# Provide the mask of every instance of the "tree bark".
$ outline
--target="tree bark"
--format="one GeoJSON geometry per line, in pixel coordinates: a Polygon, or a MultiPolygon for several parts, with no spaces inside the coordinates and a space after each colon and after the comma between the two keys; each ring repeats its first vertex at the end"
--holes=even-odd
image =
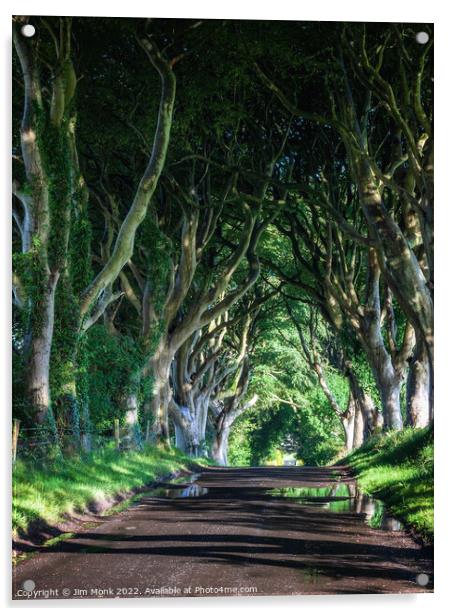
{"type": "Polygon", "coordinates": [[[160,104],[157,125],[154,137],[153,147],[150,159],[138,186],[132,205],[120,228],[113,251],[108,261],[101,271],[83,293],[81,304],[81,314],[86,315],[98,298],[101,292],[116,280],[123,268],[132,256],[136,232],[141,223],[146,215],[149,203],[154,193],[165,163],[170,138],[176,90],[176,79],[170,62],[166,61],[149,40],[143,40],[142,43],[152,64],[159,73],[162,86],[160,104]]]}
{"type": "Polygon", "coordinates": [[[176,412],[171,413],[171,416],[174,422],[176,441],[176,447],[188,456],[198,456],[199,454],[202,435],[200,435],[198,418],[194,415],[188,407],[182,407],[178,407],[176,412]]]}
{"type": "Polygon", "coordinates": [[[355,420],[356,406],[356,402],[354,396],[350,390],[348,403],[346,412],[341,414],[341,421],[344,431],[345,446],[347,453],[353,449],[354,433],[355,420]]]}
{"type": "MultiPolygon", "coordinates": [[[[215,435],[211,450],[211,457],[222,465],[227,465],[227,457],[230,431],[235,421],[247,410],[256,404],[258,397],[255,393],[249,401],[242,405],[240,403],[248,388],[249,378],[247,365],[245,365],[244,373],[241,377],[241,383],[233,396],[226,399],[223,408],[218,409],[213,413],[214,417],[214,421],[215,435]]],[[[211,409],[214,410],[211,404],[211,409]]]]}
{"type": "Polygon", "coordinates": [[[229,442],[230,426],[225,426],[222,430],[216,433],[214,439],[211,452],[211,456],[219,465],[224,466],[228,466],[228,446],[229,442]]]}
{"type": "Polygon", "coordinates": [[[379,261],[388,283],[414,327],[421,333],[427,348],[431,362],[433,363],[433,300],[421,267],[409,244],[399,227],[391,216],[387,213],[374,177],[366,161],[361,161],[361,168],[358,174],[358,187],[363,210],[370,227],[374,232],[380,245],[379,256],[379,261]]]}
{"type": "MultiPolygon", "coordinates": [[[[158,349],[150,361],[151,371],[154,381],[153,413],[155,420],[155,432],[158,440],[162,440],[169,443],[168,422],[168,406],[171,398],[170,379],[171,365],[177,353],[195,332],[219,318],[232,306],[237,303],[254,284],[259,276],[260,269],[258,260],[254,253],[254,244],[251,253],[249,248],[256,226],[256,219],[247,207],[245,209],[247,217],[239,243],[230,257],[222,275],[216,283],[193,302],[192,306],[188,309],[186,317],[175,324],[165,319],[164,332],[160,340],[158,349]],[[234,273],[245,255],[248,261],[249,272],[244,281],[226,295],[226,288],[234,273]],[[171,324],[173,328],[170,333],[171,324]]],[[[173,410],[173,414],[177,414],[177,405],[173,410]]],[[[188,292],[190,284],[183,295],[188,292]]]]}
{"type": "Polygon", "coordinates": [[[65,427],[67,428],[68,432],[64,439],[64,448],[66,452],[73,453],[79,449],[81,444],[81,431],[80,410],[79,401],[77,395],[75,376],[75,370],[73,371],[70,383],[65,383],[64,392],[56,403],[61,405],[61,409],[58,413],[58,419],[62,419],[65,427]]]}
{"type": "Polygon", "coordinates": [[[209,396],[207,392],[201,392],[194,396],[189,395],[181,398],[182,404],[177,403],[173,397],[169,404],[170,412],[170,416],[174,424],[176,439],[176,446],[189,456],[196,456],[206,454],[205,447],[207,419],[207,412],[209,400],[209,396]]]}
{"type": "MultiPolygon", "coordinates": [[[[32,414],[38,424],[43,424],[47,415],[54,425],[51,407],[50,376],[50,357],[53,339],[55,315],[55,294],[62,272],[66,268],[71,217],[72,179],[74,175],[69,154],[72,125],[68,113],[69,104],[74,92],[75,77],[70,57],[71,19],[60,19],[60,35],[59,46],[54,66],[48,65],[54,76],[51,87],[52,103],[49,110],[43,101],[39,77],[40,56],[35,41],[25,39],[20,32],[20,26],[25,18],[19,17],[13,21],[13,32],[15,47],[20,61],[24,82],[24,111],[21,126],[21,145],[26,176],[31,195],[25,204],[29,210],[27,236],[23,244],[30,257],[29,265],[32,281],[28,291],[27,306],[30,312],[29,370],[26,378],[32,414]],[[61,77],[63,64],[74,79],[66,81],[61,77]]],[[[27,222],[27,211],[23,224],[27,222]]]]}
{"type": "Polygon", "coordinates": [[[89,407],[89,402],[86,398],[81,401],[81,447],[84,452],[89,453],[92,448],[92,427],[90,418],[89,407]]]}
{"type": "Polygon", "coordinates": [[[383,418],[378,408],[375,404],[371,397],[361,386],[350,362],[346,362],[346,371],[350,386],[361,412],[363,423],[363,436],[364,440],[376,432],[379,428],[383,427],[383,418]]]}
{"type": "Polygon", "coordinates": [[[53,335],[55,293],[58,277],[49,275],[44,286],[43,294],[34,310],[32,327],[33,332],[27,379],[27,385],[32,412],[37,423],[42,425],[49,419],[49,415],[52,413],[51,406],[50,384],[49,375],[51,348],[53,335]]]}
{"type": "Polygon", "coordinates": [[[356,400],[355,412],[353,432],[353,449],[359,448],[364,442],[365,438],[365,423],[362,409],[360,404],[358,400],[356,400]]]}
{"type": "Polygon", "coordinates": [[[367,354],[377,385],[382,405],[384,422],[384,427],[388,429],[401,430],[403,426],[400,401],[400,394],[402,381],[396,373],[390,357],[386,350],[380,346],[369,349],[367,354]]]}
{"type": "Polygon", "coordinates": [[[141,447],[142,441],[139,420],[139,416],[138,391],[129,391],[126,397],[126,407],[125,422],[127,430],[127,436],[132,448],[137,448],[141,447]]]}
{"type": "Polygon", "coordinates": [[[388,333],[393,346],[390,352],[386,347],[382,329],[382,315],[380,299],[380,268],[377,252],[373,247],[368,250],[368,265],[369,269],[368,282],[368,296],[363,314],[359,314],[356,320],[352,319],[357,336],[366,354],[375,379],[381,400],[385,427],[389,429],[399,430],[403,428],[403,423],[400,402],[400,389],[406,374],[407,361],[414,342],[413,329],[409,323],[406,324],[404,339],[401,347],[397,350],[392,333],[388,333]]]}
{"type": "Polygon", "coordinates": [[[173,358],[166,344],[166,337],[161,340],[158,348],[150,363],[150,373],[153,380],[153,386],[151,406],[151,411],[153,419],[153,435],[158,443],[168,448],[170,444],[169,437],[168,414],[168,407],[171,397],[170,385],[169,381],[170,377],[171,363],[173,358]]]}
{"type": "Polygon", "coordinates": [[[433,420],[433,401],[430,362],[428,353],[425,345],[422,340],[417,343],[414,355],[410,363],[407,382],[407,421],[409,425],[418,428],[427,426],[433,420]]]}
{"type": "Polygon", "coordinates": [[[48,181],[43,164],[41,149],[37,133],[37,112],[42,110],[42,97],[35,51],[32,43],[25,40],[20,31],[22,21],[14,21],[13,26],[14,45],[20,61],[24,83],[24,108],[20,131],[21,146],[27,181],[33,188],[33,197],[30,207],[32,211],[33,227],[31,231],[31,246],[35,237],[39,242],[41,248],[33,250],[33,278],[41,297],[29,297],[28,301],[31,314],[29,338],[29,369],[26,375],[31,414],[37,424],[44,424],[51,412],[49,375],[50,355],[53,334],[55,294],[58,276],[52,276],[48,264],[47,245],[50,223],[48,181]]]}

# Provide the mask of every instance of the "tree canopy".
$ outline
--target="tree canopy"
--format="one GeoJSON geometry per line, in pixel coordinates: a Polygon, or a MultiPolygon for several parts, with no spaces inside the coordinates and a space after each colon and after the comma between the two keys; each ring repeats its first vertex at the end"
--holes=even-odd
{"type": "Polygon", "coordinates": [[[431,40],[422,46],[414,38],[420,26],[407,24],[41,17],[13,17],[15,54],[13,60],[13,307],[14,415],[49,436],[58,453],[91,448],[117,417],[131,446],[138,447],[147,439],[194,454],[209,452],[219,463],[261,464],[290,452],[308,464],[326,463],[343,448],[352,449],[378,430],[427,425],[433,420],[433,235],[432,26],[423,25],[431,40]],[[20,28],[29,21],[36,26],[36,37],[24,38],[20,28]]]}

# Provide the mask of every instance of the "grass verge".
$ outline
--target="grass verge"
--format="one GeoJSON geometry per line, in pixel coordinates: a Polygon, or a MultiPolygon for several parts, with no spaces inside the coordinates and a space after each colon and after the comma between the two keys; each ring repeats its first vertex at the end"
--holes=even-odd
{"type": "Polygon", "coordinates": [[[156,447],[147,446],[141,451],[119,452],[112,448],[82,456],[73,457],[35,468],[18,460],[13,471],[13,506],[12,519],[14,536],[27,533],[31,524],[38,522],[54,525],[71,515],[87,512],[97,503],[111,503],[118,494],[130,494],[133,490],[146,485],[171,472],[188,469],[195,463],[206,463],[206,460],[189,458],[177,450],[166,451],[156,447]]]}
{"type": "Polygon", "coordinates": [[[371,438],[360,448],[354,451],[341,461],[351,467],[357,477],[359,488],[365,493],[370,494],[382,500],[396,517],[428,543],[432,542],[434,531],[433,498],[434,490],[433,475],[434,469],[433,446],[433,428],[408,429],[398,432],[393,432],[371,438]]]}

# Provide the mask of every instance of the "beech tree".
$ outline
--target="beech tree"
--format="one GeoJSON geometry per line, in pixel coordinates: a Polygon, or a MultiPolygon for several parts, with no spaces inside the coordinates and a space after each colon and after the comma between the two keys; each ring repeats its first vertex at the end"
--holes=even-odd
{"type": "Polygon", "coordinates": [[[176,429],[176,445],[185,451],[197,453],[206,439],[206,429],[209,417],[213,432],[212,457],[221,464],[227,464],[227,453],[229,433],[232,425],[239,416],[254,405],[259,397],[255,394],[245,401],[249,384],[252,349],[257,337],[256,325],[260,309],[276,292],[272,291],[254,300],[244,298],[232,311],[226,312],[207,326],[204,331],[199,330],[181,348],[175,359],[172,383],[173,397],[170,404],[170,413],[176,429]]]}
{"type": "MultiPolygon", "coordinates": [[[[379,412],[371,397],[363,388],[360,383],[352,363],[345,355],[344,350],[336,337],[335,344],[331,345],[331,340],[327,340],[330,347],[328,354],[324,348],[323,353],[319,346],[319,313],[311,307],[308,310],[308,323],[304,324],[295,314],[289,303],[286,301],[286,307],[291,320],[296,330],[300,344],[296,347],[303,356],[309,367],[315,374],[321,388],[333,411],[341,421],[344,430],[345,448],[349,451],[362,445],[365,439],[372,434],[381,426],[379,412]],[[333,365],[334,369],[338,370],[348,379],[349,385],[348,401],[346,407],[342,408],[328,383],[322,364],[322,354],[328,356],[326,361],[333,365]]],[[[292,341],[286,338],[288,344],[295,345],[292,341]]]]}
{"type": "MultiPolygon", "coordinates": [[[[343,245],[341,234],[338,230],[335,234],[335,245],[341,249],[333,256],[332,238],[323,236],[324,244],[317,246],[310,264],[311,271],[318,275],[318,280],[323,286],[323,302],[322,308],[339,333],[345,325],[356,335],[369,361],[379,390],[386,427],[398,429],[402,428],[402,418],[400,404],[400,388],[406,376],[409,358],[414,346],[414,338],[412,326],[407,322],[402,343],[398,346],[394,336],[394,321],[393,308],[389,300],[386,304],[384,314],[381,307],[380,270],[372,248],[361,251],[354,245],[343,245]],[[386,322],[391,347],[387,350],[383,332],[383,326],[386,322]]],[[[305,237],[308,226],[305,219],[302,229],[305,237]]],[[[299,248],[293,235],[295,253],[299,248]]],[[[300,254],[305,265],[310,262],[300,254]]]]}
{"type": "Polygon", "coordinates": [[[369,237],[374,245],[379,265],[392,292],[399,302],[417,334],[416,354],[413,359],[410,390],[416,399],[409,405],[413,412],[413,423],[424,426],[432,416],[431,399],[433,360],[433,272],[431,263],[433,230],[433,202],[432,187],[433,159],[432,118],[425,108],[431,108],[430,59],[429,54],[431,43],[420,50],[411,28],[369,29],[364,25],[348,26],[329,35],[339,36],[340,47],[330,38],[326,44],[322,66],[324,73],[323,109],[311,111],[309,103],[305,109],[299,105],[256,63],[256,71],[262,81],[291,114],[329,130],[335,131],[346,154],[347,165],[369,228],[369,237]],[[403,204],[403,216],[398,222],[393,212],[398,203],[403,204]],[[401,44],[403,53],[392,54],[401,44]],[[405,226],[410,230],[406,235],[403,230],[405,226]]]}
{"type": "MultiPolygon", "coordinates": [[[[66,275],[71,229],[71,205],[86,197],[84,181],[79,168],[76,146],[76,112],[73,103],[77,82],[72,57],[71,18],[59,18],[52,21],[41,19],[42,35],[48,30],[48,41],[27,39],[21,35],[20,28],[28,19],[19,17],[13,21],[14,42],[24,80],[24,110],[20,132],[22,155],[26,182],[13,181],[14,194],[22,206],[24,214],[16,213],[15,217],[22,237],[22,251],[26,261],[22,258],[14,275],[16,304],[29,312],[29,351],[28,390],[30,411],[39,425],[52,418],[49,371],[55,313],[55,297],[57,285],[62,275],[66,275]],[[40,74],[44,69],[50,71],[52,85],[51,92],[43,91],[40,74]],[[25,263],[31,272],[21,272],[20,265],[25,263]],[[24,274],[30,273],[32,280],[26,282],[24,274]]],[[[158,71],[161,81],[161,99],[152,151],[127,214],[122,223],[108,262],[82,292],[73,308],[79,311],[79,328],[86,328],[105,308],[112,299],[111,286],[132,254],[136,231],[143,219],[163,168],[169,141],[175,96],[174,62],[164,58],[150,38],[142,38],[141,43],[153,68],[158,71]]]]}
{"type": "Polygon", "coordinates": [[[259,464],[278,449],[295,451],[311,463],[326,463],[342,447],[355,448],[377,430],[427,426],[433,419],[433,156],[431,43],[419,46],[409,25],[78,18],[13,17],[14,44],[13,151],[13,327],[15,412],[28,426],[49,432],[65,455],[90,446],[91,432],[113,429],[112,419],[120,419],[124,446],[142,447],[144,441],[178,447],[190,455],[210,453],[221,465],[237,459],[238,425],[259,454],[242,458],[259,464]],[[21,26],[33,20],[38,36],[25,38],[21,26]]]}

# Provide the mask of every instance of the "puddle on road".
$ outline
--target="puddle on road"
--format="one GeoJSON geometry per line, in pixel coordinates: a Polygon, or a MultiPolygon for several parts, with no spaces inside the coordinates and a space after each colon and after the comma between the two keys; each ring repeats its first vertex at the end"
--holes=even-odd
{"type": "Polygon", "coordinates": [[[308,506],[314,506],[323,508],[335,513],[359,513],[364,514],[366,523],[373,528],[395,531],[403,529],[402,523],[387,513],[383,502],[368,495],[358,492],[354,484],[339,483],[329,486],[314,488],[279,488],[268,490],[268,494],[274,497],[286,499],[308,506]]]}
{"type": "Polygon", "coordinates": [[[335,513],[353,513],[364,514],[365,521],[371,528],[394,531],[402,530],[403,526],[398,520],[388,514],[382,501],[358,492],[355,484],[338,482],[324,487],[309,488],[305,487],[264,488],[207,488],[196,483],[200,475],[183,476],[162,485],[146,493],[145,497],[152,497],[173,499],[196,498],[215,493],[222,494],[233,490],[237,495],[254,493],[265,494],[273,498],[287,500],[310,507],[319,507],[335,513]]]}
{"type": "Polygon", "coordinates": [[[199,497],[204,495],[208,493],[208,488],[202,487],[195,483],[182,487],[176,487],[172,488],[166,487],[159,487],[146,494],[146,496],[157,497],[163,497],[172,499],[177,498],[188,498],[199,497]]]}
{"type": "Polygon", "coordinates": [[[190,498],[203,496],[208,493],[208,488],[204,488],[195,482],[200,478],[200,474],[194,474],[190,475],[183,475],[173,479],[169,482],[163,482],[151,491],[146,492],[145,496],[150,497],[179,498],[190,498]]]}

